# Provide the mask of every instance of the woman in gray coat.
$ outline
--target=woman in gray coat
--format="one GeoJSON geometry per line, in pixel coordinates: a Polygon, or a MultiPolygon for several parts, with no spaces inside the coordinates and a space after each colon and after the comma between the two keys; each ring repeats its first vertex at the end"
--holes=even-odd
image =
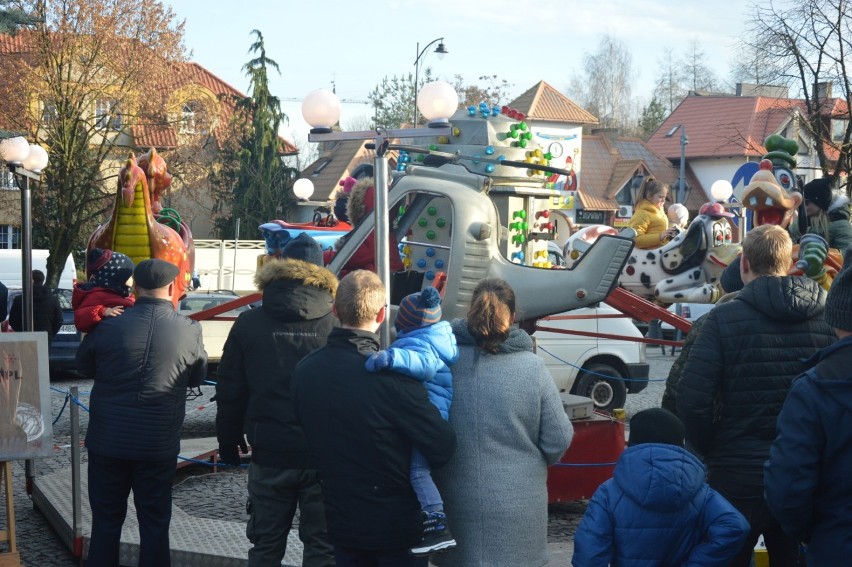
{"type": "Polygon", "coordinates": [[[459,547],[433,557],[432,562],[442,567],[511,566],[541,567],[548,563],[547,538],[547,466],[557,462],[571,442],[573,430],[553,381],[542,360],[533,353],[533,341],[527,333],[513,326],[515,314],[515,296],[510,286],[501,279],[485,279],[475,288],[467,319],[452,321],[460,352],[459,361],[452,367],[454,399],[449,421],[457,434],[458,446],[455,455],[448,464],[434,472],[434,478],[444,498],[448,523],[459,547]]]}

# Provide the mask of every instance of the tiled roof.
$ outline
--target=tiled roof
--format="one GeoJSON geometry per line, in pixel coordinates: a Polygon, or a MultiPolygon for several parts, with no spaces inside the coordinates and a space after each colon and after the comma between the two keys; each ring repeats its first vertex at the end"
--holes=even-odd
{"type": "Polygon", "coordinates": [[[529,119],[544,121],[579,124],[598,124],[598,119],[546,82],[541,81],[507,105],[526,114],[529,119]]]}
{"type": "MultiPolygon", "coordinates": [[[[586,209],[595,210],[617,210],[619,205],[616,199],[618,193],[631,179],[637,173],[650,174],[671,186],[674,194],[679,172],[669,161],[649,149],[642,140],[635,138],[619,137],[614,140],[614,145],[604,134],[583,135],[582,146],[582,166],[578,192],[581,202],[586,209]]],[[[708,200],[705,192],[693,175],[687,172],[687,184],[694,189],[688,193],[686,205],[688,209],[695,211],[708,200]]]]}
{"type": "MultiPolygon", "coordinates": [[[[214,133],[219,137],[223,134],[233,113],[234,105],[229,96],[244,97],[245,95],[196,62],[180,62],[173,65],[176,71],[172,78],[176,82],[167,88],[174,90],[178,88],[195,85],[207,89],[219,98],[218,119],[214,133]]],[[[160,119],[152,117],[147,122],[143,120],[131,128],[135,146],[139,148],[147,148],[153,146],[159,148],[175,148],[178,143],[178,137],[173,126],[160,119]]],[[[14,35],[0,34],[0,54],[25,54],[31,51],[32,35],[25,31],[14,35]]],[[[284,138],[279,138],[281,143],[281,152],[287,155],[298,153],[298,148],[284,138]]]]}
{"type": "Polygon", "coordinates": [[[649,147],[659,154],[670,159],[679,159],[681,152],[681,128],[677,128],[670,137],[665,135],[679,125],[685,125],[688,142],[684,153],[687,159],[715,157],[759,157],[766,153],[763,142],[768,135],[779,132],[796,110],[804,111],[803,102],[798,100],[762,97],[712,96],[687,96],[647,142],[649,147]]]}
{"type": "MultiPolygon", "coordinates": [[[[327,146],[320,157],[301,172],[301,177],[310,179],[314,185],[313,201],[322,201],[330,199],[333,192],[337,189],[339,181],[346,178],[355,167],[364,162],[372,163],[376,152],[363,147],[372,140],[349,140],[337,142],[332,146],[327,146]]],[[[396,150],[391,150],[386,153],[391,167],[395,167],[398,153],[396,150]]]]}

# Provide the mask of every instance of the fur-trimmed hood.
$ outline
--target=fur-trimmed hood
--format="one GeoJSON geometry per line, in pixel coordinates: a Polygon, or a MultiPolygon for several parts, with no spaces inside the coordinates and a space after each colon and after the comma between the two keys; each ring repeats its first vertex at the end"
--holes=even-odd
{"type": "Polygon", "coordinates": [[[374,209],[374,179],[371,177],[366,177],[361,179],[355,184],[350,193],[346,206],[349,219],[353,227],[358,224],[374,209]]]}
{"type": "Polygon", "coordinates": [[[850,200],[848,196],[844,194],[840,194],[834,193],[831,203],[827,211],[828,214],[835,213],[845,214],[847,219],[849,216],[849,206],[850,200]]]}
{"type": "Polygon", "coordinates": [[[256,272],[254,280],[258,290],[263,291],[273,282],[281,280],[292,280],[303,285],[315,287],[329,291],[333,297],[337,293],[338,279],[327,269],[305,261],[292,259],[276,259],[266,263],[256,272]]]}

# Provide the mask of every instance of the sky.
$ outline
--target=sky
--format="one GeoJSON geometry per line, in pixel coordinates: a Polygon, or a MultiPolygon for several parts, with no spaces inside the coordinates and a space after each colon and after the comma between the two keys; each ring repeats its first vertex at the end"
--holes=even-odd
{"type": "Polygon", "coordinates": [[[666,47],[682,53],[697,39],[713,71],[726,80],[738,38],[747,28],[748,4],[740,0],[607,0],[594,2],[577,0],[428,0],[420,2],[401,0],[195,0],[160,0],[173,8],[178,20],[186,20],[185,43],[192,59],[245,94],[250,86],[241,67],[251,59],[252,29],[263,33],[267,56],[278,63],[281,74],[270,71],[270,88],[290,120],[289,135],[300,145],[306,141],[308,128],[301,116],[301,99],[315,88],[335,89],[342,103],[341,126],[345,129],[372,114],[368,105],[362,102],[383,78],[414,73],[419,44],[421,50],[434,39],[443,37],[448,54],[439,60],[433,44],[420,58],[420,73],[428,66],[435,78],[449,80],[460,74],[466,83],[477,83],[478,77],[494,75],[509,82],[512,99],[542,80],[566,93],[573,76],[581,74],[584,54],[595,52],[602,34],[614,36],[625,45],[633,57],[633,96],[647,104],[666,47]]]}

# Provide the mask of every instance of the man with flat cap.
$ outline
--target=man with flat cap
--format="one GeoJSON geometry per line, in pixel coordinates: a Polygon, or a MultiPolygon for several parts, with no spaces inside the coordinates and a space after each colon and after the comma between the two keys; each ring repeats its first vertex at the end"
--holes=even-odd
{"type": "Polygon", "coordinates": [[[171,489],[179,450],[180,432],[184,419],[187,388],[199,386],[206,375],[207,357],[203,344],[200,324],[176,313],[171,300],[178,268],[164,260],[150,259],[139,263],[132,274],[138,300],[121,317],[105,318],[82,342],[77,353],[77,365],[82,374],[94,380],[90,400],[90,414],[86,442],[89,463],[88,474],[89,501],[92,515],[92,529],[87,564],[94,566],[118,566],[121,529],[126,515],[128,495],[133,492],[140,533],[139,566],[170,566],[169,528],[171,516],[171,489]]]}

